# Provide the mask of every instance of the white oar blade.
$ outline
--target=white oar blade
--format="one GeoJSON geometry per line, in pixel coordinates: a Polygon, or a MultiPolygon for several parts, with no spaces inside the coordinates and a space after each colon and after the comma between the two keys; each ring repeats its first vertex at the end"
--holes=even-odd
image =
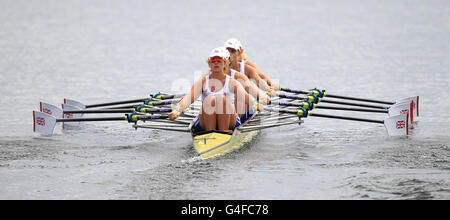
{"type": "MultiPolygon", "coordinates": [[[[62,128],[65,129],[75,128],[79,126],[77,125],[80,125],[80,122],[63,122],[62,124],[62,128]]],[[[68,104],[62,104],[62,107],[63,111],[74,110],[83,110],[78,106],[76,106],[68,104]]],[[[71,113],[64,113],[62,117],[66,119],[71,118],[82,118],[83,116],[83,114],[71,113]]]]}
{"type": "Polygon", "coordinates": [[[398,100],[397,103],[409,102],[413,101],[413,108],[415,112],[415,116],[418,117],[419,117],[419,96],[413,96],[415,97],[411,97],[398,100]]]}
{"type": "Polygon", "coordinates": [[[55,117],[56,118],[61,118],[63,113],[63,111],[59,108],[53,105],[47,103],[41,102],[40,103],[40,112],[42,112],[55,117]]]}
{"type": "Polygon", "coordinates": [[[84,110],[85,108],[86,110],[86,105],[82,103],[75,100],[65,98],[64,100],[64,104],[65,104],[78,107],[78,109],[84,110]]]}
{"type": "Polygon", "coordinates": [[[33,131],[37,133],[46,134],[48,135],[53,133],[54,128],[56,124],[56,118],[52,116],[42,112],[33,111],[33,131]]]}
{"type": "Polygon", "coordinates": [[[414,112],[413,101],[408,101],[410,102],[404,102],[393,105],[388,109],[388,113],[390,117],[392,117],[398,115],[402,115],[409,114],[410,117],[408,118],[409,122],[409,125],[412,126],[412,122],[414,121],[414,112]]]}
{"type": "MultiPolygon", "coordinates": [[[[75,110],[83,110],[77,106],[72,105],[68,104],[62,104],[62,109],[66,111],[75,110]]],[[[64,113],[63,116],[63,118],[82,118],[83,116],[83,114],[75,113],[64,113]]]]}
{"type": "Polygon", "coordinates": [[[390,136],[407,136],[409,133],[409,129],[408,120],[409,114],[403,114],[391,117],[390,117],[384,120],[384,124],[386,128],[389,135],[390,136]]]}

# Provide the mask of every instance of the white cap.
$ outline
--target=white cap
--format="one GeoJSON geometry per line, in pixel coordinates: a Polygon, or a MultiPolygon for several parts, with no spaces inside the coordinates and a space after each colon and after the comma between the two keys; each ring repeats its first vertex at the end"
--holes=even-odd
{"type": "Polygon", "coordinates": [[[221,51],[222,49],[225,56],[225,59],[229,60],[231,55],[228,50],[224,47],[218,47],[221,48],[221,51]]]}
{"type": "Polygon", "coordinates": [[[230,54],[228,50],[224,47],[220,47],[213,49],[210,54],[209,57],[209,58],[216,57],[220,57],[227,60],[230,58],[230,54]]]}
{"type": "Polygon", "coordinates": [[[240,41],[235,38],[231,38],[229,39],[225,42],[224,47],[228,48],[232,48],[236,50],[239,50],[243,48],[242,43],[241,45],[240,41]]]}

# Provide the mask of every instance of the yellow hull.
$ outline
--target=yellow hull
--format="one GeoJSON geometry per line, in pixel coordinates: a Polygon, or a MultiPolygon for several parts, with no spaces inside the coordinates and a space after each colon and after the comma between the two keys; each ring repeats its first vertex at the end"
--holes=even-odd
{"type": "Polygon", "coordinates": [[[252,131],[242,132],[237,129],[232,132],[214,131],[207,132],[207,133],[194,136],[194,146],[196,150],[203,159],[207,159],[215,157],[220,156],[227,153],[237,149],[244,145],[247,142],[253,139],[259,132],[258,130],[252,131]]]}

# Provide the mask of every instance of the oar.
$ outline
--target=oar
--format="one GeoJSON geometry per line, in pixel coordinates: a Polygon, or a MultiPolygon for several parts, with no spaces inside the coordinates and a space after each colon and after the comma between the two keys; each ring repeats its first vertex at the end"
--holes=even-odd
{"type": "Polygon", "coordinates": [[[375,103],[392,105],[396,103],[394,102],[378,100],[363,98],[353,97],[345,96],[330,94],[326,93],[325,90],[322,90],[314,89],[310,91],[299,90],[295,89],[284,88],[280,88],[281,91],[300,94],[308,94],[312,93],[319,96],[323,97],[327,97],[334,98],[351,100],[358,101],[370,102],[375,103]]]}
{"type": "Polygon", "coordinates": [[[183,97],[185,95],[183,94],[163,95],[159,93],[155,94],[149,96],[151,97],[144,98],[127,100],[110,102],[91,104],[88,105],[72,99],[69,99],[65,98],[64,100],[64,104],[67,104],[79,107],[81,109],[92,108],[110,106],[125,104],[136,103],[140,103],[145,102],[149,100],[151,101],[160,100],[165,100],[183,97]]]}
{"type": "Polygon", "coordinates": [[[390,117],[395,116],[401,114],[407,114],[411,117],[408,118],[410,123],[409,123],[412,128],[412,122],[414,122],[413,105],[413,100],[409,104],[405,102],[403,103],[393,105],[383,110],[379,109],[357,108],[338,107],[332,106],[326,106],[315,104],[307,100],[300,103],[282,102],[271,102],[271,104],[277,104],[281,106],[298,107],[304,108],[308,110],[317,109],[339,110],[348,111],[370,112],[373,113],[387,113],[390,117]]]}
{"type": "Polygon", "coordinates": [[[68,113],[75,114],[81,114],[106,113],[137,113],[135,112],[144,113],[157,113],[166,112],[170,112],[173,110],[170,108],[148,108],[144,106],[140,106],[136,108],[138,109],[133,108],[127,109],[99,109],[79,110],[71,110],[63,111],[64,114],[68,113]]]}
{"type": "Polygon", "coordinates": [[[319,102],[336,104],[345,105],[355,106],[362,107],[380,109],[387,109],[388,107],[386,106],[372,105],[356,103],[346,102],[335,101],[317,97],[318,96],[313,95],[309,95],[305,97],[295,95],[281,94],[277,94],[278,97],[282,98],[298,100],[302,100],[302,101],[306,100],[310,101],[314,103],[318,103],[319,102]]]}
{"type": "Polygon", "coordinates": [[[166,115],[141,115],[136,113],[128,114],[124,116],[116,117],[107,117],[85,118],[56,118],[52,116],[42,112],[33,111],[33,131],[38,133],[47,134],[52,134],[56,123],[61,122],[81,122],[104,121],[127,121],[131,123],[135,123],[138,121],[142,121],[156,119],[166,119],[169,117],[166,115]]]}
{"type": "MultiPolygon", "coordinates": [[[[161,100],[157,100],[149,99],[144,102],[144,106],[148,107],[159,106],[170,105],[174,103],[178,103],[181,99],[177,99],[161,100]]],[[[106,109],[113,109],[130,108],[136,108],[142,105],[138,104],[140,105],[133,104],[135,105],[131,105],[112,107],[106,109]]]]}
{"type": "Polygon", "coordinates": [[[413,109],[414,109],[416,113],[415,115],[419,118],[419,96],[415,96],[394,101],[387,101],[371,99],[354,97],[330,94],[326,93],[325,90],[313,89],[309,91],[285,88],[280,88],[281,91],[292,93],[301,94],[313,94],[321,98],[326,97],[341,99],[351,100],[358,101],[369,102],[374,103],[391,105],[398,104],[405,102],[410,103],[412,100],[414,103],[413,109]]]}
{"type": "Polygon", "coordinates": [[[336,115],[322,114],[318,113],[314,113],[303,108],[299,108],[296,110],[277,109],[277,108],[264,107],[264,110],[289,114],[293,114],[298,116],[299,118],[314,117],[332,118],[335,119],[348,120],[366,122],[373,123],[384,124],[389,136],[407,136],[409,132],[408,123],[408,114],[404,115],[399,115],[388,118],[384,120],[376,120],[363,118],[349,117],[336,115]]]}
{"type": "Polygon", "coordinates": [[[367,112],[376,113],[388,113],[390,112],[386,109],[382,110],[383,109],[378,109],[358,108],[344,107],[326,106],[314,104],[309,101],[304,101],[300,103],[282,102],[270,102],[270,104],[293,107],[300,107],[311,110],[314,109],[323,109],[334,110],[353,111],[367,112]]]}
{"type": "Polygon", "coordinates": [[[413,110],[413,102],[412,100],[409,104],[405,102],[404,103],[396,104],[393,105],[384,110],[380,109],[357,108],[343,107],[328,106],[318,105],[307,100],[300,103],[282,102],[272,102],[269,104],[281,105],[279,106],[297,107],[301,107],[307,109],[307,110],[318,109],[338,110],[349,111],[367,112],[376,113],[385,113],[390,115],[388,116],[393,116],[401,114],[406,114],[407,112],[410,116],[410,122],[414,122],[414,114],[412,114],[413,110]]]}
{"type": "Polygon", "coordinates": [[[62,109],[48,103],[40,102],[40,112],[46,113],[46,114],[54,116],[56,118],[62,118],[64,115],[64,118],[80,118],[83,116],[77,114],[112,113],[133,113],[137,112],[142,113],[149,113],[168,112],[172,112],[171,108],[153,108],[147,105],[140,105],[135,108],[119,109],[80,109],[74,106],[66,104],[62,104],[62,109]]]}

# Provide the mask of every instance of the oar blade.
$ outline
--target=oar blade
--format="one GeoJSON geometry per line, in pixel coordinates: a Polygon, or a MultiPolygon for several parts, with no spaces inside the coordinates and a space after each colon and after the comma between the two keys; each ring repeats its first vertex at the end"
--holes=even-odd
{"type": "Polygon", "coordinates": [[[86,109],[86,105],[78,101],[70,99],[64,98],[64,104],[78,107],[78,109],[86,109]]]}
{"type": "Polygon", "coordinates": [[[397,103],[402,103],[406,102],[411,103],[409,102],[413,101],[413,108],[415,112],[415,116],[418,117],[419,117],[419,96],[414,96],[412,97],[406,98],[398,100],[397,103]]]}
{"type": "Polygon", "coordinates": [[[48,135],[52,134],[57,121],[56,118],[43,112],[33,111],[33,130],[34,132],[48,135]]]}
{"type": "MultiPolygon", "coordinates": [[[[82,118],[83,116],[83,114],[77,113],[64,113],[63,116],[63,118],[82,118]]],[[[81,109],[77,106],[72,105],[68,104],[62,104],[62,109],[65,110],[83,110],[81,109]]]]}
{"type": "Polygon", "coordinates": [[[414,122],[414,112],[413,101],[409,101],[411,102],[404,102],[393,105],[388,109],[389,116],[392,117],[398,115],[403,115],[407,114],[409,115],[408,119],[410,128],[412,126],[412,122],[414,122]]]}
{"type": "MultiPolygon", "coordinates": [[[[63,116],[63,118],[67,119],[78,118],[82,118],[83,116],[83,114],[73,113],[64,113],[63,116]]],[[[67,129],[74,128],[70,126],[75,126],[76,128],[79,124],[80,126],[80,122],[62,122],[62,128],[64,129],[69,128],[67,129]],[[69,125],[69,127],[66,126],[69,125]]],[[[76,106],[68,104],[62,104],[62,107],[63,111],[66,110],[83,110],[78,106],[76,106]]]]}
{"type": "Polygon", "coordinates": [[[409,129],[408,120],[409,114],[407,113],[408,114],[395,115],[397,116],[390,117],[384,120],[384,124],[387,130],[389,136],[396,137],[406,136],[409,135],[409,129]]]}
{"type": "Polygon", "coordinates": [[[42,112],[55,117],[56,118],[61,118],[63,113],[63,111],[59,108],[53,105],[47,103],[41,102],[40,103],[40,112],[42,112]]]}

